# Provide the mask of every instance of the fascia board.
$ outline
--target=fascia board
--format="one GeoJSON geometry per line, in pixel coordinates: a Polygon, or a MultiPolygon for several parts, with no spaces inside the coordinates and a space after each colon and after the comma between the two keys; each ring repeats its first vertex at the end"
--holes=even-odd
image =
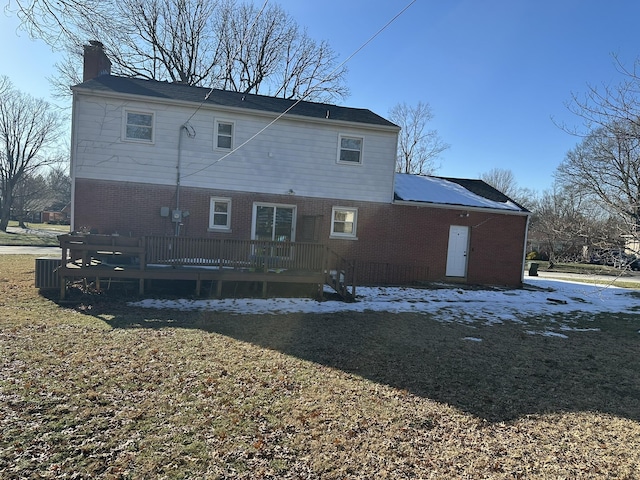
{"type": "MultiPolygon", "coordinates": [[[[204,102],[201,105],[195,102],[172,99],[150,97],[117,92],[109,92],[97,91],[77,86],[74,86],[71,91],[86,95],[106,98],[128,100],[157,104],[187,107],[199,106],[200,110],[207,110],[261,117],[270,119],[271,121],[279,116],[278,114],[261,110],[245,108],[232,107],[217,105],[209,105],[204,102]]],[[[396,126],[389,126],[358,122],[352,122],[330,119],[323,119],[287,113],[281,117],[287,119],[299,120],[304,122],[327,126],[328,124],[338,126],[361,129],[388,132],[397,134],[401,129],[396,126]]]]}
{"type": "Polygon", "coordinates": [[[397,205],[417,207],[418,208],[433,208],[454,210],[458,210],[478,212],[482,212],[487,213],[487,212],[520,216],[531,216],[533,213],[526,211],[519,211],[486,207],[477,207],[452,204],[443,204],[426,202],[422,202],[398,200],[394,200],[393,204],[397,205]]]}

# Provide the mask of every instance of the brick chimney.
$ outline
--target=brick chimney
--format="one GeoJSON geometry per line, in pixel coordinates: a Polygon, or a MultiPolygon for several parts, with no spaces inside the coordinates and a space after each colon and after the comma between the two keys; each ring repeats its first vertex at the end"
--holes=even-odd
{"type": "Polygon", "coordinates": [[[103,45],[100,41],[91,40],[88,45],[84,45],[84,55],[83,82],[103,75],[110,75],[111,71],[111,63],[104,51],[103,45]]]}

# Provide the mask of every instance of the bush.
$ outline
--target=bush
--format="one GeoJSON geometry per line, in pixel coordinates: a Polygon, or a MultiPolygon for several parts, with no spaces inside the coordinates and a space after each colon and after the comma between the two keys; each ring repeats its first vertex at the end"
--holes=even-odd
{"type": "Polygon", "coordinates": [[[535,260],[539,259],[538,252],[536,251],[531,251],[526,255],[526,259],[529,260],[535,260]]]}

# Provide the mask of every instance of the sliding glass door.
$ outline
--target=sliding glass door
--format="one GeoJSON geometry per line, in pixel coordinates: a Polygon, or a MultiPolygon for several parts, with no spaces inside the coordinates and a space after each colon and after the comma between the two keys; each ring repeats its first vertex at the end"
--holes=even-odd
{"type": "MultiPolygon", "coordinates": [[[[295,227],[296,207],[291,205],[267,204],[263,204],[255,203],[253,211],[252,239],[279,242],[293,242],[295,239],[295,227]]],[[[279,247],[263,248],[261,254],[272,256],[288,257],[290,254],[289,247],[279,247]]]]}

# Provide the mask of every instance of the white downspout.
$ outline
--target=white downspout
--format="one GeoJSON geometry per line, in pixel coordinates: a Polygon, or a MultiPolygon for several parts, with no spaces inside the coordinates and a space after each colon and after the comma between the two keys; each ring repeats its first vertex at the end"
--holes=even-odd
{"type": "Polygon", "coordinates": [[[531,215],[530,213],[527,217],[525,229],[524,241],[523,252],[522,266],[521,273],[521,283],[525,282],[524,281],[524,273],[526,262],[527,249],[528,237],[528,232],[530,224],[531,215]]]}
{"type": "Polygon", "coordinates": [[[77,159],[77,146],[75,142],[76,136],[76,124],[77,94],[74,90],[72,93],[72,106],[71,129],[71,135],[70,144],[71,142],[70,156],[69,173],[71,181],[71,190],[70,213],[71,220],[70,225],[70,232],[74,232],[76,228],[75,221],[75,193],[76,171],[75,167],[77,159]]]}

